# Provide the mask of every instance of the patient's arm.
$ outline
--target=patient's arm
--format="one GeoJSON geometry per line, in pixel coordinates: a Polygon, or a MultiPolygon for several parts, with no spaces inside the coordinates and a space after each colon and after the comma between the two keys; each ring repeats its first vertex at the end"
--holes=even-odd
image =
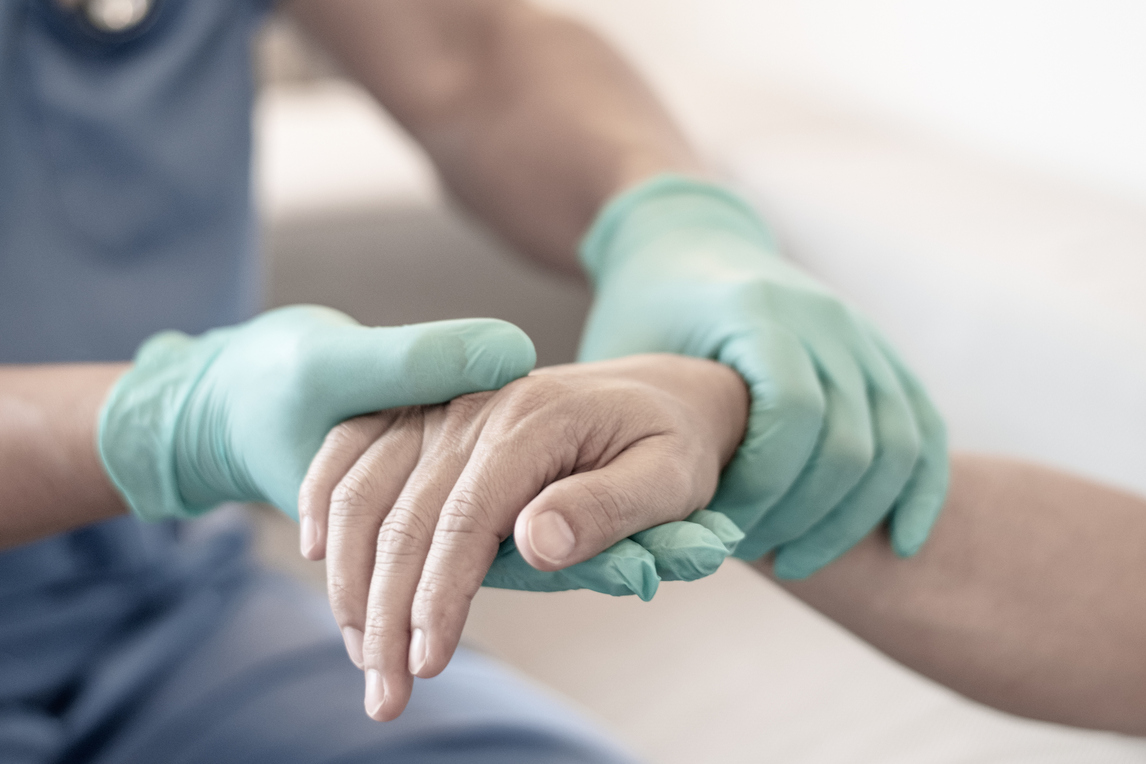
{"type": "Polygon", "coordinates": [[[685,517],[710,502],[721,470],[743,437],[748,404],[748,390],[735,371],[716,362],[668,355],[650,355],[539,370],[495,392],[466,395],[445,405],[392,410],[353,419],[334,429],[313,461],[299,497],[302,523],[316,523],[315,545],[303,551],[314,560],[326,554],[331,605],[353,659],[367,670],[366,709],[377,720],[393,719],[402,711],[409,697],[413,675],[432,677],[445,667],[457,645],[470,605],[497,553],[500,542],[512,534],[522,557],[537,569],[552,571],[586,560],[635,532],[685,517]]]}
{"type": "MultiPolygon", "coordinates": [[[[900,662],[976,700],[1016,714],[1073,725],[1146,735],[1146,500],[1044,468],[996,458],[961,456],[952,459],[952,484],[947,503],[931,537],[917,557],[903,561],[892,552],[883,533],[874,534],[840,560],[804,581],[780,582],[788,590],[900,662]]],[[[755,565],[767,574],[771,566],[766,558],[755,565]]]]}

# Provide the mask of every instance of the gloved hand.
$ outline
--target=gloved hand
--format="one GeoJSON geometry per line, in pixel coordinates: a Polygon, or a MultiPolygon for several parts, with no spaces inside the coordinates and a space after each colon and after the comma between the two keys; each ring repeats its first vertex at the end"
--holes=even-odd
{"type": "Polygon", "coordinates": [[[536,361],[532,343],[517,326],[492,319],[446,321],[398,327],[366,328],[336,310],[315,306],[294,306],[267,312],[244,324],[214,330],[194,338],[175,331],[158,334],[141,345],[132,368],[117,382],[104,405],[99,426],[99,449],[105,468],[133,511],[144,519],[193,517],[225,501],[266,501],[297,520],[298,492],[308,467],[329,431],[346,418],[392,407],[443,402],[466,393],[496,389],[529,372],[536,361]]]}
{"type": "MultiPolygon", "coordinates": [[[[299,488],[327,433],[345,419],[383,409],[445,402],[466,393],[497,389],[529,372],[536,358],[529,338],[512,324],[489,319],[446,321],[399,327],[366,328],[336,310],[315,306],[294,306],[270,311],[244,324],[214,330],[194,338],[178,332],[159,333],[140,346],[134,366],[117,382],[102,409],[97,442],[105,469],[135,514],[147,520],[194,517],[225,501],[265,501],[297,520],[299,488]]],[[[559,572],[538,571],[526,564],[509,539],[490,571],[487,585],[541,591],[578,588],[651,597],[658,579],[691,579],[712,573],[739,539],[739,531],[723,517],[672,523],[622,541],[596,557],[559,572]]]]}
{"type": "Polygon", "coordinates": [[[752,560],[776,549],[775,574],[785,578],[804,578],[841,555],[890,515],[891,542],[898,555],[911,556],[922,546],[944,502],[948,478],[945,426],[922,388],[869,323],[821,283],[781,259],[765,225],[744,201],[720,187],[678,176],[662,175],[618,196],[603,210],[582,243],[581,259],[595,286],[596,298],[583,336],[581,360],[598,360],[645,352],[672,352],[717,360],[735,368],[748,383],[752,397],[747,434],[708,508],[729,516],[746,534],[735,555],[752,560]]]}
{"type": "Polygon", "coordinates": [[[660,524],[618,542],[589,560],[555,571],[540,571],[529,565],[517,549],[512,535],[501,544],[496,558],[486,575],[483,586],[551,592],[578,589],[588,589],[616,596],[635,594],[645,601],[652,600],[661,581],[690,581],[712,575],[745,536],[730,519],[719,513],[701,509],[694,512],[684,520],[660,524]]]}

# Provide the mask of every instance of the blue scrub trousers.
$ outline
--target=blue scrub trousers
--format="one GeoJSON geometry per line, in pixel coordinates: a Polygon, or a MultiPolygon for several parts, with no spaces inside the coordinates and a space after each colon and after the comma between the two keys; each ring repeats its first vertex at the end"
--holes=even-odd
{"type": "Polygon", "coordinates": [[[370,720],[363,711],[363,675],[349,660],[324,597],[289,579],[254,567],[235,551],[244,542],[234,535],[212,539],[208,550],[195,555],[197,565],[211,570],[207,580],[190,587],[158,587],[90,658],[48,690],[0,703],[0,762],[7,764],[87,763],[223,764],[243,762],[290,764],[389,762],[408,764],[552,762],[556,763],[629,762],[634,760],[562,703],[520,679],[490,659],[463,649],[439,678],[416,681],[411,704],[399,719],[384,724],[370,720]]]}

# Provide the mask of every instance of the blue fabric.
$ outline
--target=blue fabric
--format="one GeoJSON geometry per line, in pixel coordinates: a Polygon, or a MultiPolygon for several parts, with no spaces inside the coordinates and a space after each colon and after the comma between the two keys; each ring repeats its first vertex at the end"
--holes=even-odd
{"type": "MultiPolygon", "coordinates": [[[[347,658],[322,600],[258,572],[249,566],[241,529],[204,533],[199,525],[148,525],[123,518],[0,553],[0,762],[55,762],[412,762],[621,761],[621,756],[558,706],[515,682],[490,663],[465,655],[441,678],[419,683],[412,707],[398,722],[382,725],[367,720],[362,709],[362,677],[347,658]]],[[[256,230],[250,195],[251,39],[268,0],[160,0],[143,26],[121,35],[101,34],[51,0],[0,0],[0,363],[127,360],[144,337],[168,328],[195,333],[248,318],[259,307],[256,230]]]]}
{"type": "Polygon", "coordinates": [[[258,307],[255,230],[250,191],[251,38],[264,3],[239,0],[160,0],[145,34],[96,39],[78,16],[60,11],[52,0],[5,0],[0,3],[0,328],[0,362],[127,360],[145,337],[167,328],[194,333],[249,317],[258,307]]]}
{"type": "MultiPolygon", "coordinates": [[[[121,35],[99,35],[77,14],[65,12],[50,0],[0,0],[0,363],[127,359],[143,337],[170,326],[194,332],[247,317],[257,308],[254,220],[249,192],[250,114],[253,95],[249,42],[264,9],[262,2],[227,0],[161,0],[142,29],[121,35]]],[[[203,585],[239,557],[235,539],[220,538],[198,563],[180,544],[180,530],[173,525],[145,527],[126,517],[0,554],[0,704],[54,693],[127,628],[155,596],[203,585]]]]}
{"type": "MultiPolygon", "coordinates": [[[[194,585],[155,590],[135,599],[136,614],[65,682],[47,682],[18,702],[0,702],[0,760],[8,764],[83,762],[90,764],[274,762],[278,764],[317,764],[321,762],[400,762],[410,764],[552,762],[632,763],[632,759],[561,703],[508,674],[499,665],[463,649],[444,673],[432,680],[417,680],[409,710],[395,722],[380,724],[367,719],[362,707],[363,675],[349,661],[324,599],[288,579],[252,570],[230,555],[231,561],[194,585]]],[[[203,562],[217,543],[182,545],[197,549],[203,562]]]]}

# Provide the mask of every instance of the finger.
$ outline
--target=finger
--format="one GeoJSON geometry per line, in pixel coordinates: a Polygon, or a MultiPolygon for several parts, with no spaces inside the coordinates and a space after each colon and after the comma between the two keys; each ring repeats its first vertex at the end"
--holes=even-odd
{"type": "Polygon", "coordinates": [[[329,400],[335,422],[364,413],[401,406],[442,403],[467,393],[497,389],[532,370],[537,356],[527,335],[511,323],[492,319],[466,319],[390,327],[338,326],[318,335],[307,386],[316,394],[313,400],[329,400]]]}
{"type": "Polygon", "coordinates": [[[893,548],[901,557],[910,557],[918,551],[926,540],[944,505],[949,483],[949,465],[945,424],[920,383],[892,357],[902,385],[911,403],[921,434],[921,450],[914,472],[898,499],[891,520],[891,537],[893,548]]]}
{"type": "MultiPolygon", "coordinates": [[[[706,502],[711,489],[686,471],[677,469],[680,459],[666,439],[660,436],[650,436],[629,447],[603,467],[569,476],[548,486],[522,510],[515,523],[514,535],[517,546],[528,563],[539,570],[557,570],[586,560],[624,538],[656,525],[685,517],[706,502]]],[[[716,540],[722,553],[725,547],[716,540]]]]}
{"type": "Polygon", "coordinates": [[[822,520],[808,532],[780,548],[774,564],[774,573],[781,578],[804,578],[836,559],[861,540],[887,516],[911,475],[920,452],[920,433],[907,397],[891,368],[881,356],[872,356],[869,360],[873,416],[877,449],[870,468],[856,487],[822,520]]]}
{"type": "Polygon", "coordinates": [[[341,631],[351,660],[361,669],[363,665],[362,645],[365,628],[365,614],[375,556],[375,542],[384,519],[397,499],[408,476],[416,465],[422,444],[422,413],[420,409],[405,409],[376,419],[388,423],[384,433],[378,436],[336,485],[331,494],[326,528],[327,588],[332,612],[341,631]]]}
{"type": "Polygon", "coordinates": [[[572,471],[578,456],[577,438],[570,439],[545,416],[538,416],[536,392],[511,401],[499,413],[505,419],[491,423],[481,433],[465,466],[444,503],[418,585],[412,610],[411,628],[418,637],[413,643],[409,660],[411,672],[420,677],[431,677],[443,670],[456,650],[471,602],[496,557],[502,540],[510,535],[516,517],[554,476],[572,471]],[[509,430],[499,426],[502,421],[511,423],[509,430]],[[528,428],[521,427],[523,421],[531,422],[528,428]]]}
{"type": "MultiPolygon", "coordinates": [[[[564,478],[541,490],[550,475],[560,473],[563,462],[575,460],[576,454],[548,453],[553,462],[538,460],[534,440],[488,447],[478,446],[443,511],[413,609],[413,627],[422,635],[411,649],[411,669],[419,676],[432,677],[445,668],[459,641],[470,604],[497,555],[500,540],[516,527],[515,542],[520,551],[524,533],[532,549],[521,557],[537,568],[538,547],[552,551],[539,536],[548,531],[529,524],[530,517],[557,514],[557,535],[549,540],[559,545],[568,540],[561,533],[580,534],[580,542],[573,540],[563,564],[548,564],[540,570],[551,571],[583,561],[610,548],[604,559],[560,578],[589,584],[589,588],[602,589],[601,573],[618,573],[626,588],[650,599],[658,582],[650,554],[634,542],[613,546],[635,531],[684,514],[704,499],[689,499],[695,488],[680,483],[679,472],[664,469],[664,465],[678,463],[661,445],[663,438],[651,437],[620,453],[602,468],[564,478]]],[[[540,443],[558,442],[538,429],[540,443]]],[[[513,562],[503,557],[503,582],[513,562]]],[[[615,591],[615,581],[603,585],[615,591]]]]}
{"type": "Polygon", "coordinates": [[[696,511],[685,520],[699,524],[714,534],[723,544],[730,555],[735,552],[739,544],[746,535],[728,518],[723,513],[702,509],[696,511]]]}
{"type": "Polygon", "coordinates": [[[760,325],[733,337],[720,348],[717,360],[736,369],[749,385],[751,396],[748,426],[744,441],[724,471],[719,489],[709,507],[725,514],[743,529],[754,526],[792,486],[812,454],[823,425],[826,403],[815,366],[799,340],[785,329],[763,321],[760,325]]]}
{"type": "MultiPolygon", "coordinates": [[[[413,678],[409,668],[411,637],[411,610],[442,508],[465,465],[472,447],[468,434],[449,423],[437,426],[427,422],[427,429],[445,433],[426,448],[378,532],[366,611],[366,623],[363,646],[363,659],[367,674],[365,705],[368,716],[380,721],[396,718],[408,703],[413,678]]],[[[425,416],[450,416],[464,421],[469,417],[463,408],[452,406],[445,411],[431,410],[425,416]]]]}
{"type": "Polygon", "coordinates": [[[824,425],[819,442],[800,475],[791,488],[755,525],[745,529],[747,538],[738,548],[737,555],[743,559],[756,559],[782,544],[800,537],[822,520],[858,484],[870,467],[876,449],[866,380],[851,348],[841,346],[836,339],[830,339],[811,351],[821,371],[821,382],[826,402],[824,425]]]}
{"type": "Polygon", "coordinates": [[[557,571],[539,571],[528,564],[517,549],[511,535],[500,545],[497,557],[482,582],[482,586],[510,589],[550,592],[585,589],[613,596],[635,595],[648,602],[655,595],[659,582],[656,562],[649,551],[631,539],[624,539],[584,562],[557,571]]]}
{"type": "Polygon", "coordinates": [[[710,575],[715,572],[745,536],[725,515],[705,510],[697,510],[685,520],[665,523],[634,534],[631,539],[648,550],[655,560],[657,574],[662,581],[691,581],[710,575]]]}
{"type": "Polygon", "coordinates": [[[299,495],[300,551],[303,557],[312,560],[322,560],[325,554],[327,524],[332,493],[338,484],[370,446],[391,424],[395,416],[391,411],[354,418],[335,427],[328,433],[319,451],[312,460],[301,486],[299,495]]]}

